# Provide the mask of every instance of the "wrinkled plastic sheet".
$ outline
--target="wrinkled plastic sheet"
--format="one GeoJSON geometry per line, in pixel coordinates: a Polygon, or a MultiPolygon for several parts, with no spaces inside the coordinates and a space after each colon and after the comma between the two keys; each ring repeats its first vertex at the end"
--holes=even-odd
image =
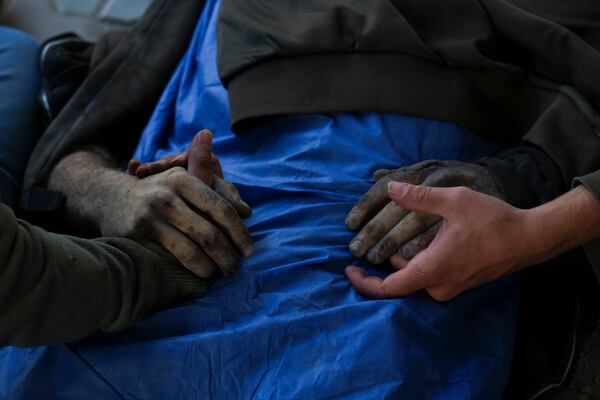
{"type": "MultiPolygon", "coordinates": [[[[246,221],[256,242],[255,256],[245,261],[240,272],[232,278],[220,279],[208,292],[198,298],[157,313],[116,334],[100,334],[70,345],[31,349],[6,348],[0,351],[0,398],[29,399],[39,398],[224,399],[314,399],[337,398],[360,399],[492,399],[500,396],[509,372],[514,336],[518,298],[518,278],[508,278],[467,293],[448,303],[437,303],[422,292],[399,300],[373,301],[356,294],[344,276],[343,268],[352,262],[365,266],[364,262],[353,259],[347,248],[353,234],[344,227],[345,216],[356,200],[372,186],[372,173],[379,168],[393,168],[427,159],[457,159],[474,161],[497,150],[498,146],[454,125],[405,116],[370,113],[323,115],[283,118],[237,137],[228,130],[227,95],[218,79],[215,62],[215,29],[217,2],[209,0],[188,52],[165,91],[139,145],[137,156],[147,161],[186,148],[197,129],[210,128],[215,132],[215,152],[220,156],[227,179],[235,183],[255,213],[246,221]]],[[[383,276],[391,271],[367,266],[370,272],[383,276]]]]}

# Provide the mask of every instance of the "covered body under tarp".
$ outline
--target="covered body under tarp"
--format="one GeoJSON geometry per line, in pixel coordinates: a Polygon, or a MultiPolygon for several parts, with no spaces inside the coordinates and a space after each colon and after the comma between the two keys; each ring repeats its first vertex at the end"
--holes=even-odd
{"type": "Polygon", "coordinates": [[[451,159],[473,161],[499,150],[499,145],[452,124],[406,116],[376,113],[317,115],[282,118],[237,136],[230,132],[227,94],[218,79],[215,54],[218,0],[209,0],[187,53],[165,91],[135,153],[145,162],[186,148],[197,131],[207,127],[215,133],[214,151],[221,159],[226,179],[236,184],[255,213],[246,222],[255,240],[255,255],[244,262],[238,275],[220,279],[202,296],[153,315],[118,334],[98,334],[86,340],[68,345],[24,350],[13,348],[0,350],[0,398],[22,399],[51,397],[78,399],[92,395],[97,398],[154,398],[237,399],[260,398],[366,398],[491,399],[500,397],[508,376],[512,355],[518,303],[518,276],[513,276],[466,293],[449,303],[438,303],[423,293],[396,300],[372,301],[357,294],[343,275],[344,266],[355,262],[380,275],[390,272],[368,266],[352,257],[347,248],[353,234],[343,225],[347,211],[373,184],[372,173],[378,168],[395,168],[427,159],[451,159]]]}

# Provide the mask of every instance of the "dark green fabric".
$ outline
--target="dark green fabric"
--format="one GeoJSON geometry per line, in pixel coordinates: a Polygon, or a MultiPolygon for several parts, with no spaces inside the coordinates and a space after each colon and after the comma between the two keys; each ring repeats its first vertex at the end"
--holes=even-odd
{"type": "Polygon", "coordinates": [[[50,233],[17,219],[11,209],[0,203],[0,345],[33,346],[59,343],[79,339],[100,330],[111,331],[122,329],[149,312],[166,306],[186,296],[199,293],[206,288],[206,283],[193,275],[175,262],[160,256],[127,239],[110,239],[88,240],[50,233]]]}
{"type": "MultiPolygon", "coordinates": [[[[584,185],[600,202],[600,170],[574,179],[573,186],[584,185]]],[[[599,281],[600,281],[600,237],[584,245],[584,250],[590,262],[599,281]]]]}
{"type": "Polygon", "coordinates": [[[580,184],[583,185],[600,201],[600,170],[583,176],[575,178],[573,187],[580,184]]]}

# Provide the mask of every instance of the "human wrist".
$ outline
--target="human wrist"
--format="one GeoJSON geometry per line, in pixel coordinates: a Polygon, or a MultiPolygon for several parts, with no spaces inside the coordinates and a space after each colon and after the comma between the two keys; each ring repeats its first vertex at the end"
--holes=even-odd
{"type": "Polygon", "coordinates": [[[109,168],[97,169],[97,174],[92,178],[96,186],[88,192],[88,199],[90,207],[86,207],[86,213],[91,219],[97,223],[100,233],[104,236],[113,236],[118,230],[114,223],[120,223],[119,218],[114,217],[120,214],[115,211],[124,211],[129,196],[138,179],[115,169],[109,168]]]}
{"type": "Polygon", "coordinates": [[[541,215],[533,209],[527,209],[513,208],[511,217],[514,222],[510,226],[511,232],[505,232],[506,238],[512,238],[504,248],[507,253],[506,256],[512,266],[511,270],[514,271],[542,262],[545,256],[547,249],[552,246],[545,240],[537,241],[531,239],[540,237],[540,233],[545,229],[542,222],[541,215]]]}
{"type": "Polygon", "coordinates": [[[525,249],[525,255],[521,267],[525,267],[539,264],[552,258],[552,254],[560,241],[560,236],[551,224],[552,209],[546,204],[527,210],[520,210],[522,217],[520,240],[525,249]]]}
{"type": "Polygon", "coordinates": [[[72,223],[85,226],[85,229],[101,230],[103,223],[110,214],[110,210],[115,208],[115,201],[123,196],[118,194],[129,187],[135,179],[124,174],[118,170],[105,158],[93,151],[80,151],[67,156],[57,164],[50,177],[48,187],[63,194],[66,198],[66,213],[72,223]]]}
{"type": "Polygon", "coordinates": [[[527,225],[529,226],[526,236],[532,244],[532,252],[536,254],[537,263],[546,261],[564,252],[584,244],[600,235],[600,204],[591,192],[582,186],[574,189],[551,202],[526,211],[527,225]]]}

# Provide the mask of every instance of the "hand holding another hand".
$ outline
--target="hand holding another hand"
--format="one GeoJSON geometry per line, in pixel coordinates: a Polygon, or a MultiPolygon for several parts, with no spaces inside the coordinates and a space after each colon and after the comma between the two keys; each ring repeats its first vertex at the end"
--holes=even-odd
{"type": "Polygon", "coordinates": [[[212,134],[203,130],[194,139],[187,153],[166,158],[143,166],[133,161],[129,165],[130,172],[139,173],[146,178],[132,180],[128,177],[111,196],[114,205],[110,214],[101,224],[102,235],[128,237],[152,247],[158,245],[173,255],[187,268],[201,278],[211,277],[220,270],[227,275],[236,272],[240,264],[240,256],[249,257],[253,251],[253,242],[249,232],[242,221],[242,217],[248,217],[251,213],[250,207],[241,200],[239,193],[233,185],[223,180],[220,165],[212,153],[212,134]]]}
{"type": "Polygon", "coordinates": [[[383,280],[366,274],[362,269],[351,266],[346,269],[346,274],[358,292],[373,298],[388,298],[406,296],[424,288],[437,301],[447,301],[461,293],[510,273],[522,267],[541,261],[543,252],[531,239],[539,237],[536,230],[540,225],[536,218],[537,214],[515,208],[495,197],[464,187],[454,187],[442,188],[412,185],[407,183],[389,182],[389,197],[400,207],[443,218],[440,228],[430,245],[409,261],[396,254],[389,261],[398,270],[383,280]]]}
{"type": "Polygon", "coordinates": [[[224,176],[220,162],[216,155],[212,151],[212,133],[206,129],[198,133],[194,138],[191,145],[185,153],[177,153],[164,157],[157,161],[142,164],[139,160],[133,159],[129,162],[127,169],[129,174],[141,179],[164,172],[176,167],[187,169],[188,174],[200,180],[231,203],[242,218],[247,218],[251,216],[252,212],[250,208],[241,198],[238,190],[234,185],[224,180],[224,176]]]}
{"type": "Polygon", "coordinates": [[[437,161],[431,160],[395,170],[380,170],[375,172],[376,183],[353,208],[347,216],[346,223],[350,230],[362,228],[350,244],[351,253],[357,257],[365,257],[371,264],[380,264],[390,259],[393,255],[398,254],[403,258],[410,259],[429,245],[435,236],[442,223],[440,215],[429,215],[410,210],[390,200],[387,190],[388,183],[396,181],[440,187],[463,186],[498,197],[496,186],[486,168],[477,165],[455,161],[437,161]]]}

